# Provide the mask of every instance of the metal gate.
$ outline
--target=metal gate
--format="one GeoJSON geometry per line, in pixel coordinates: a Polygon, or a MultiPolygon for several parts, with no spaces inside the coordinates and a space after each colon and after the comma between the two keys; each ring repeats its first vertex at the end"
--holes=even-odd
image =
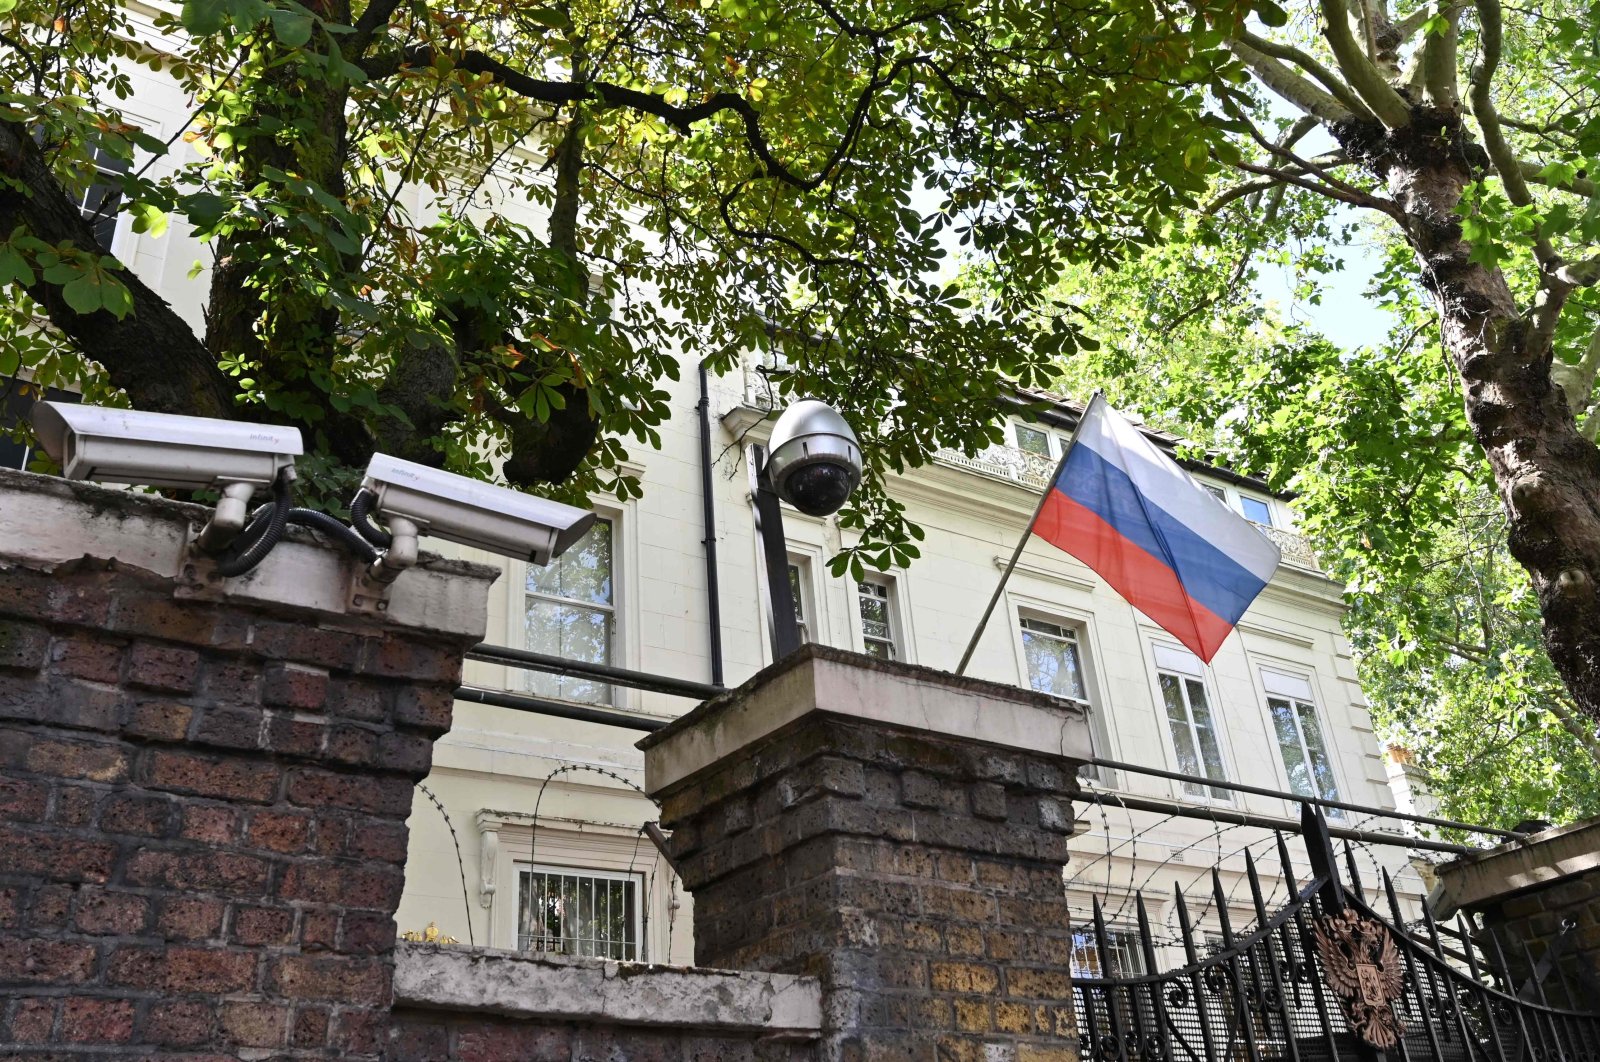
{"type": "MultiPolygon", "coordinates": [[[[1185,964],[1168,972],[1074,980],[1081,1058],[1087,1062],[1231,1062],[1393,1059],[1408,1062],[1600,1062],[1600,1015],[1554,1007],[1545,996],[1543,974],[1522,951],[1508,961],[1503,942],[1459,916],[1452,924],[1438,924],[1425,905],[1420,922],[1408,925],[1388,872],[1382,872],[1380,910],[1368,904],[1350,849],[1342,872],[1321,812],[1305,805],[1301,821],[1313,877],[1298,884],[1281,834],[1277,848],[1290,899],[1276,912],[1267,909],[1254,859],[1244,853],[1256,919],[1246,932],[1236,933],[1229,922],[1227,897],[1216,869],[1211,874],[1219,939],[1212,947],[1201,943],[1181,889],[1174,899],[1185,964]],[[1518,969],[1536,971],[1519,985],[1512,972],[1518,969]]],[[[1143,970],[1156,971],[1157,958],[1144,896],[1134,896],[1143,970]]],[[[1098,900],[1093,909],[1093,934],[1100,957],[1114,952],[1098,900]]],[[[1565,999],[1582,999],[1567,986],[1565,999]]]]}

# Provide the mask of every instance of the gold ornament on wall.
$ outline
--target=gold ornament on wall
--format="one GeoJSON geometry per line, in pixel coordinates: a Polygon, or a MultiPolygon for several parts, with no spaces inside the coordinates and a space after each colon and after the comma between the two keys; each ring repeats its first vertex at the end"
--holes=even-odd
{"type": "Polygon", "coordinates": [[[458,939],[442,933],[435,922],[430,921],[423,931],[405,931],[400,934],[401,939],[407,941],[434,944],[456,944],[460,943],[458,939]]]}

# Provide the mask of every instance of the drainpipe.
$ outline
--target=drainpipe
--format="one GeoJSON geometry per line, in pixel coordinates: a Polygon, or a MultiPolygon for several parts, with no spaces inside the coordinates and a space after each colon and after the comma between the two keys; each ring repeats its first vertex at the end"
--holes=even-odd
{"type": "Polygon", "coordinates": [[[716,533],[714,507],[708,379],[705,358],[698,365],[700,392],[698,407],[700,426],[700,439],[703,521],[707,592],[709,648],[711,661],[711,683],[722,687],[724,681],[720,610],[720,594],[716,546],[716,533]]]}

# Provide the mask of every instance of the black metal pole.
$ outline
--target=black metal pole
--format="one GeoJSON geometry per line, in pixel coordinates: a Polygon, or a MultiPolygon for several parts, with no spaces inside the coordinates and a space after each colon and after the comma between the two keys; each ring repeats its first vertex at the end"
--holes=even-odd
{"type": "Polygon", "coordinates": [[[761,455],[756,469],[754,499],[768,587],[769,625],[775,662],[798,650],[801,644],[798,625],[796,619],[793,593],[788,580],[788,555],[781,510],[781,503],[767,472],[765,456],[761,455]]]}
{"type": "Polygon", "coordinates": [[[631,670],[611,665],[568,659],[510,647],[481,643],[466,652],[466,656],[471,659],[522,667],[534,670],[577,677],[603,680],[618,685],[704,701],[725,692],[723,687],[631,670]]]}
{"type": "Polygon", "coordinates": [[[701,359],[698,367],[700,394],[698,409],[700,424],[700,452],[703,523],[707,596],[709,652],[712,684],[719,686],[724,685],[723,654],[721,630],[720,595],[712,472],[708,377],[705,360],[701,359]]]}
{"type": "Polygon", "coordinates": [[[609,707],[552,701],[525,695],[489,690],[463,685],[455,690],[455,699],[540,714],[648,732],[660,730],[673,721],[662,717],[647,716],[609,707]]]}

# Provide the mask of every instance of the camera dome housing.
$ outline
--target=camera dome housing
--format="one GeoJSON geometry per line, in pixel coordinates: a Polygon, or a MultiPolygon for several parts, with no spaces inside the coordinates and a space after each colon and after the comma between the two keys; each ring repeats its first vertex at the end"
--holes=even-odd
{"type": "Polygon", "coordinates": [[[826,403],[813,399],[805,399],[790,405],[778,419],[770,439],[767,471],[777,495],[808,516],[826,516],[837,511],[860,482],[862,468],[861,453],[856,435],[841,415],[826,403]]]}

